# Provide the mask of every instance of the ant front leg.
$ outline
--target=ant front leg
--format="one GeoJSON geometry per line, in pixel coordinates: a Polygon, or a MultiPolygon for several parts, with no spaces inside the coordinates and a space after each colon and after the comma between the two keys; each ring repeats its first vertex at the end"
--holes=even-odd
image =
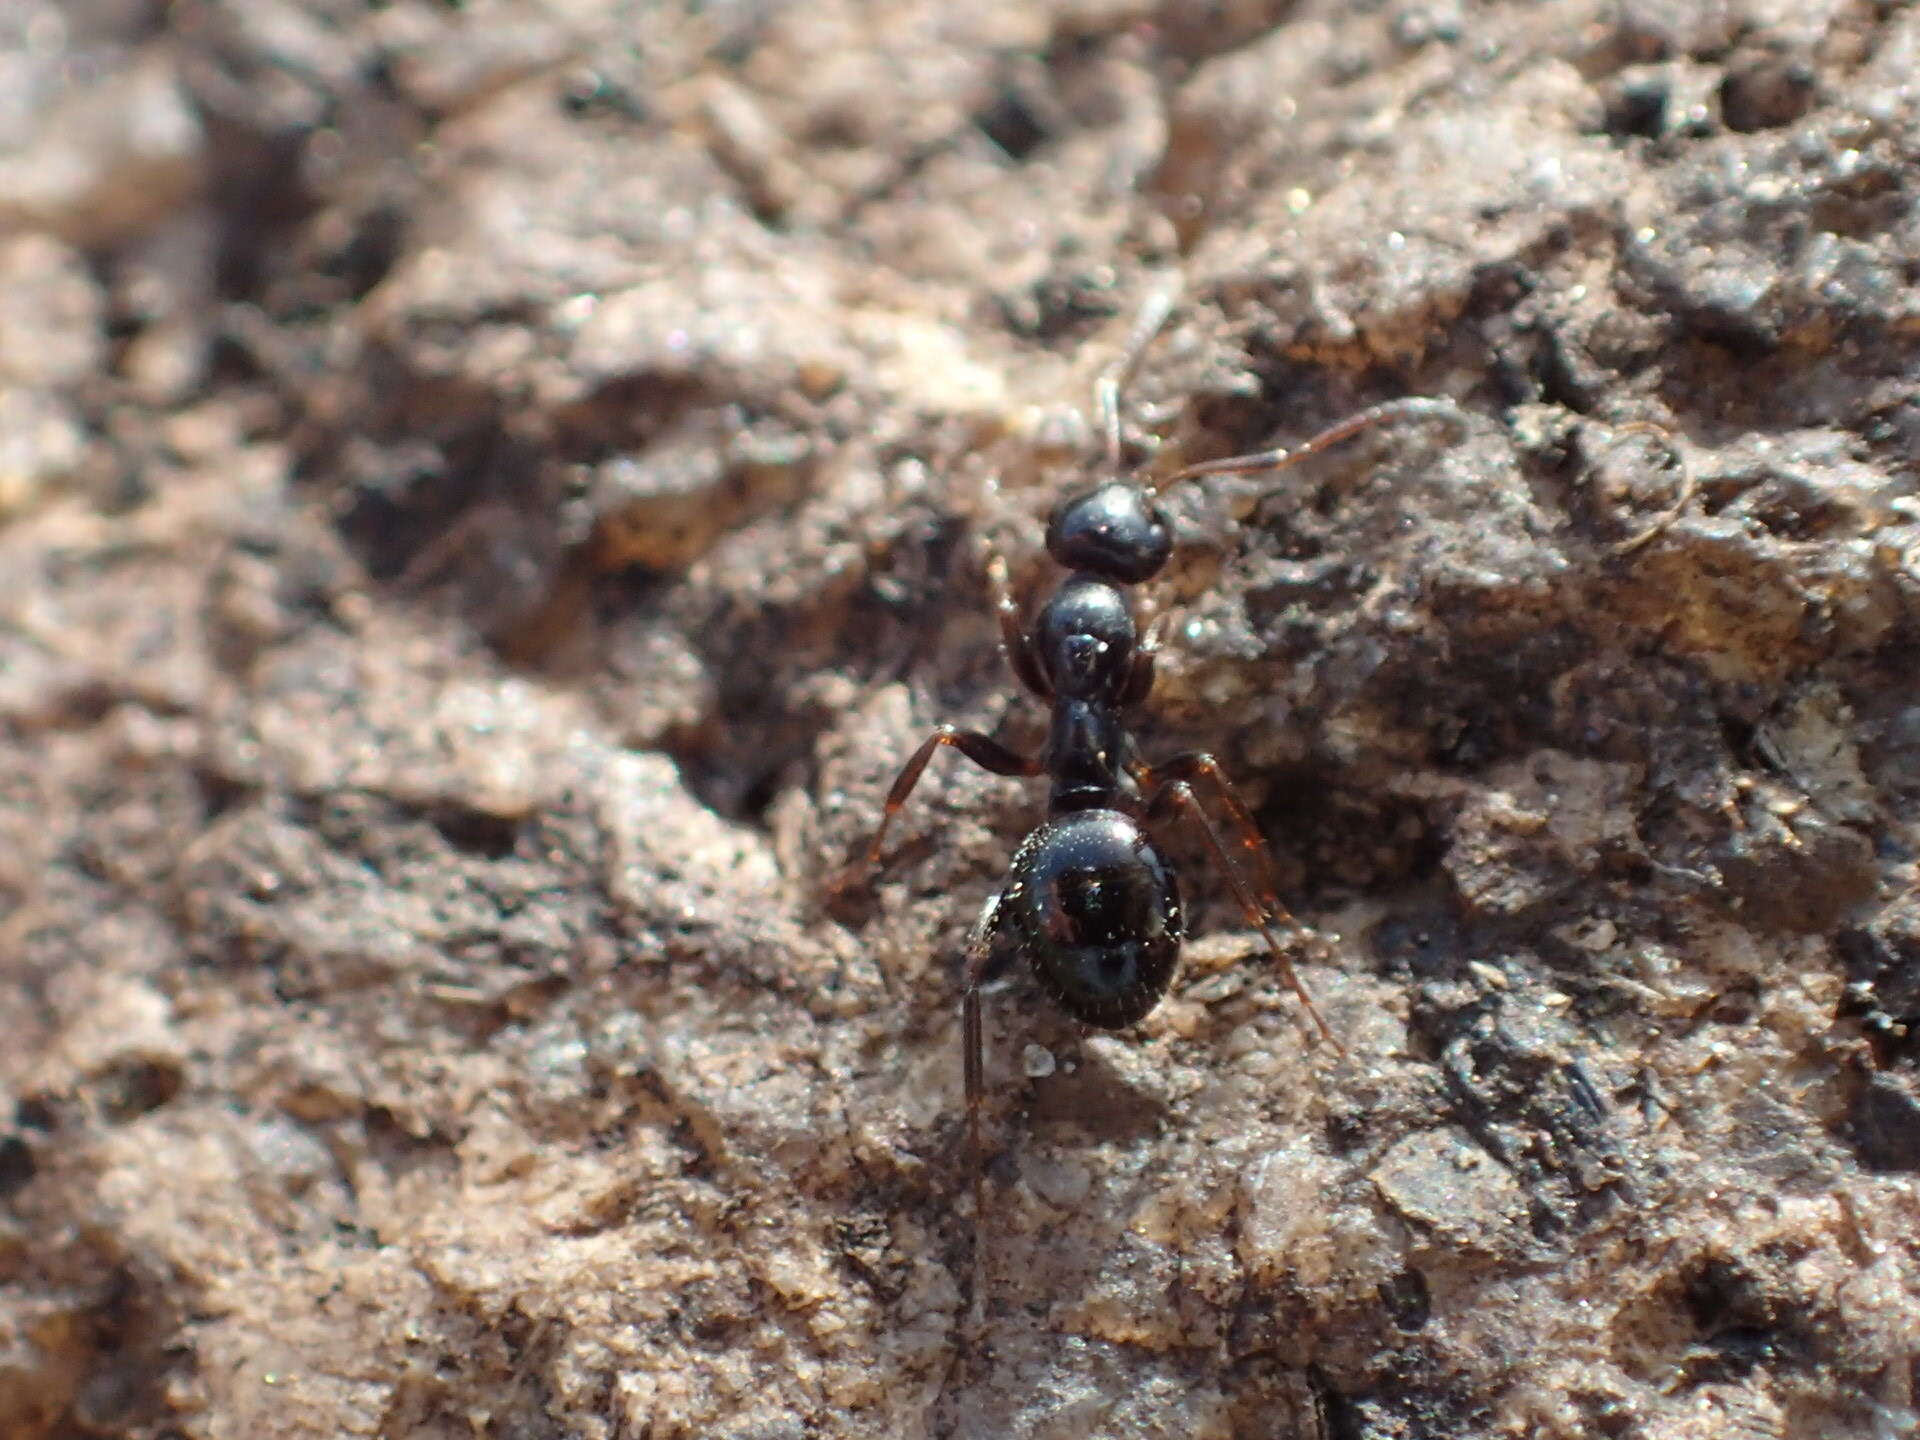
{"type": "Polygon", "coordinates": [[[1183,755],[1159,768],[1172,773],[1152,795],[1148,808],[1149,820],[1161,818],[1176,805],[1195,820],[1221,868],[1248,922],[1258,930],[1280,971],[1323,1036],[1342,1057],[1347,1052],[1313,1002],[1311,996],[1272,931],[1270,920],[1280,920],[1298,933],[1304,930],[1276,899],[1270,877],[1270,854],[1248,811],[1209,754],[1183,755]],[[1215,783],[1238,832],[1240,848],[1257,852],[1263,873],[1262,889],[1257,899],[1231,857],[1218,828],[1199,801],[1187,775],[1207,774],[1215,783]]]}
{"type": "Polygon", "coordinates": [[[1165,616],[1157,610],[1150,598],[1144,597],[1137,604],[1137,620],[1139,624],[1139,636],[1120,698],[1121,706],[1129,708],[1144,703],[1150,694],[1154,678],[1156,656],[1160,647],[1165,616]]]}
{"type": "Polygon", "coordinates": [[[985,569],[1001,630],[1003,649],[1009,664],[1023,685],[1040,698],[1051,698],[1051,688],[1046,681],[1023,621],[1018,603],[1013,595],[1004,558],[996,552],[990,555],[985,569]]]}

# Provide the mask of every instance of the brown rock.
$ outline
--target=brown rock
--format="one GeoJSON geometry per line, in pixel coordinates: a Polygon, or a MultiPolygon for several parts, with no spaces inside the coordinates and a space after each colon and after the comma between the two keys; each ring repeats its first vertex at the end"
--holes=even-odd
{"type": "Polygon", "coordinates": [[[0,1093],[0,1436],[290,1436],[1891,1436],[1913,1426],[1920,1221],[1915,1205],[1919,520],[1920,10],[1849,3],[951,4],[130,5],[26,3],[0,73],[0,1093]],[[1178,276],[1180,299],[1127,396],[1128,449],[1158,467],[1285,442],[1392,395],[1448,395],[1474,423],[1382,430],[1292,472],[1179,488],[1158,689],[1138,718],[1145,753],[1217,752],[1272,842],[1307,981],[1348,1053],[1318,1043],[1200,854],[1175,845],[1198,934],[1172,996],[1131,1035],[1085,1036],[1014,971],[988,993],[987,1215],[964,1168],[956,956],[1041,796],[943,756],[901,817],[872,894],[834,892],[902,760],[942,720],[1035,744],[1041,719],[1007,676],[981,575],[995,548],[1027,596],[1045,582],[1040,526],[1090,448],[1086,401],[1146,296],[1178,276]]]}

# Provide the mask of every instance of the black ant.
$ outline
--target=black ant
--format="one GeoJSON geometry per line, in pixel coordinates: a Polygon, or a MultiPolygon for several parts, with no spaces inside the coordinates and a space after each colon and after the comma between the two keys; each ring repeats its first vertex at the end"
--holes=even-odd
{"type": "MultiPolygon", "coordinates": [[[[1007,659],[1022,685],[1053,707],[1048,740],[1039,755],[1023,756],[984,734],[942,724],[898,773],[860,875],[879,865],[887,831],[937,750],[948,745],[997,776],[1051,778],[1047,817],[1017,848],[1006,884],[988,901],[968,940],[962,980],[964,1071],[970,1169],[981,1216],[979,1118],[984,1093],[981,991],[998,940],[1011,939],[1044,991],[1074,1019],[1104,1030],[1124,1030],[1149,1014],[1169,990],[1186,930],[1176,870],[1148,832],[1178,810],[1194,818],[1244,913],[1325,1040],[1345,1054],[1274,935],[1274,923],[1300,928],[1275,896],[1270,852],[1256,822],[1211,753],[1189,752],[1149,767],[1137,754],[1123,714],[1148,698],[1158,638],[1141,630],[1130,589],[1157,576],[1172,552],[1172,528],[1156,496],[1187,479],[1285,469],[1379,423],[1437,419],[1464,428],[1466,414],[1450,401],[1412,396],[1365,409],[1298,445],[1188,465],[1159,478],[1108,479],[1061,501],[1048,520],[1045,548],[1068,572],[1029,626],[1011,592],[1003,559],[994,554],[987,567],[1007,659]],[[1252,859],[1258,878],[1250,885],[1193,787],[1202,779],[1212,788],[1241,852],[1252,859]]],[[[1121,471],[1120,389],[1171,308],[1163,296],[1138,321],[1120,363],[1099,382],[1096,397],[1109,475],[1121,471]]]]}

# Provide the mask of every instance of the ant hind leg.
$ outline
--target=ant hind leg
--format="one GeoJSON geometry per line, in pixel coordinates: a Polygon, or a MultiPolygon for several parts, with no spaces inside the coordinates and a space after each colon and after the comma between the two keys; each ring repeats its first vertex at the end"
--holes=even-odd
{"type": "Polygon", "coordinates": [[[984,1159],[980,1136],[980,1112],[984,1102],[984,1046],[981,1003],[981,990],[992,960],[1000,910],[1005,892],[996,892],[985,904],[969,936],[962,976],[962,1029],[964,1089],[967,1130],[966,1163],[974,1196],[976,1228],[985,1219],[984,1187],[984,1159]]]}
{"type": "Polygon", "coordinates": [[[1022,684],[1041,699],[1051,698],[1051,688],[1047,683],[1021,615],[1019,605],[1012,592],[1005,558],[995,551],[988,558],[986,572],[1001,631],[1003,650],[1009,664],[1022,684]]]}
{"type": "Polygon", "coordinates": [[[1280,903],[1271,849],[1244,801],[1213,754],[1197,751],[1178,754],[1157,765],[1140,767],[1137,778],[1144,792],[1154,793],[1179,781],[1191,784],[1203,778],[1211,784],[1215,798],[1231,826],[1239,855],[1256,870],[1251,887],[1261,902],[1264,913],[1302,931],[1280,903]]]}
{"type": "Polygon", "coordinates": [[[972,1291],[968,1306],[972,1328],[983,1324],[988,1286],[986,1164],[981,1135],[981,1113],[985,1099],[984,1046],[982,1011],[982,988],[995,956],[1000,912],[1006,891],[996,892],[984,905],[969,935],[962,975],[962,1050],[966,1120],[965,1164],[973,1200],[972,1291]]]}
{"type": "MultiPolygon", "coordinates": [[[[1148,819],[1159,819],[1176,806],[1196,821],[1207,844],[1219,864],[1247,920],[1259,932],[1278,968],[1323,1036],[1342,1057],[1347,1052],[1313,1002],[1311,996],[1273,932],[1270,921],[1278,920],[1297,932],[1304,931],[1274,896],[1270,880],[1264,882],[1258,899],[1233,860],[1217,826],[1201,804],[1189,779],[1176,777],[1165,780],[1153,794],[1148,807],[1148,819]]],[[[1184,756],[1162,769],[1187,768],[1212,775],[1226,800],[1243,848],[1256,848],[1263,868],[1271,864],[1265,844],[1246,809],[1228,785],[1209,755],[1184,756]]]]}

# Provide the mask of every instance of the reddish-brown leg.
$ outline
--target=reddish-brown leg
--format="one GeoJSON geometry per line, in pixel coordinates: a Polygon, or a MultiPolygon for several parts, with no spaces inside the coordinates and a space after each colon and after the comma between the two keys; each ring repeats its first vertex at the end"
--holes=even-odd
{"type": "Polygon", "coordinates": [[[1023,685],[1042,699],[1050,698],[1051,690],[1045,679],[1033,650],[1018,604],[1012,593],[1004,559],[997,552],[989,556],[986,571],[1002,635],[1003,649],[1009,664],[1023,685]]]}
{"type": "Polygon", "coordinates": [[[1278,890],[1271,850],[1250,812],[1215,757],[1209,752],[1186,752],[1154,766],[1137,766],[1135,777],[1143,793],[1152,794],[1168,784],[1206,779],[1213,788],[1213,793],[1232,825],[1237,852],[1254,870],[1253,886],[1271,916],[1286,915],[1278,900],[1278,890]]]}
{"type": "Polygon", "coordinates": [[[866,864],[869,869],[878,866],[886,833],[895,816],[903,806],[936,751],[943,746],[952,746],[984,769],[1002,776],[1032,777],[1042,772],[1041,760],[1022,756],[979,732],[960,730],[950,725],[942,725],[919,747],[900,772],[885,801],[882,820],[867,853],[866,864]]]}
{"type": "Polygon", "coordinates": [[[1143,597],[1136,607],[1136,622],[1139,627],[1139,638],[1134,653],[1126,684],[1119,700],[1123,708],[1139,705],[1147,699],[1153,684],[1156,654],[1160,646],[1164,616],[1157,611],[1149,598],[1143,597]]]}
{"type": "MultiPolygon", "coordinates": [[[[1221,867],[1249,923],[1259,931],[1279,969],[1326,1040],[1344,1057],[1346,1050],[1325,1021],[1270,928],[1269,919],[1282,921],[1297,932],[1302,929],[1270,893],[1263,907],[1236,868],[1217,829],[1186,779],[1167,780],[1152,796],[1147,810],[1149,820],[1160,819],[1175,805],[1195,820],[1221,867]]],[[[1239,806],[1240,815],[1245,815],[1244,806],[1239,806]]]]}
{"type": "Polygon", "coordinates": [[[974,1197],[976,1230],[984,1224],[984,1161],[980,1135],[980,1113],[984,1100],[984,1048],[980,992],[992,954],[996,923],[1003,896],[998,893],[986,903],[970,935],[962,975],[963,1074],[967,1125],[966,1161],[974,1197]]]}

